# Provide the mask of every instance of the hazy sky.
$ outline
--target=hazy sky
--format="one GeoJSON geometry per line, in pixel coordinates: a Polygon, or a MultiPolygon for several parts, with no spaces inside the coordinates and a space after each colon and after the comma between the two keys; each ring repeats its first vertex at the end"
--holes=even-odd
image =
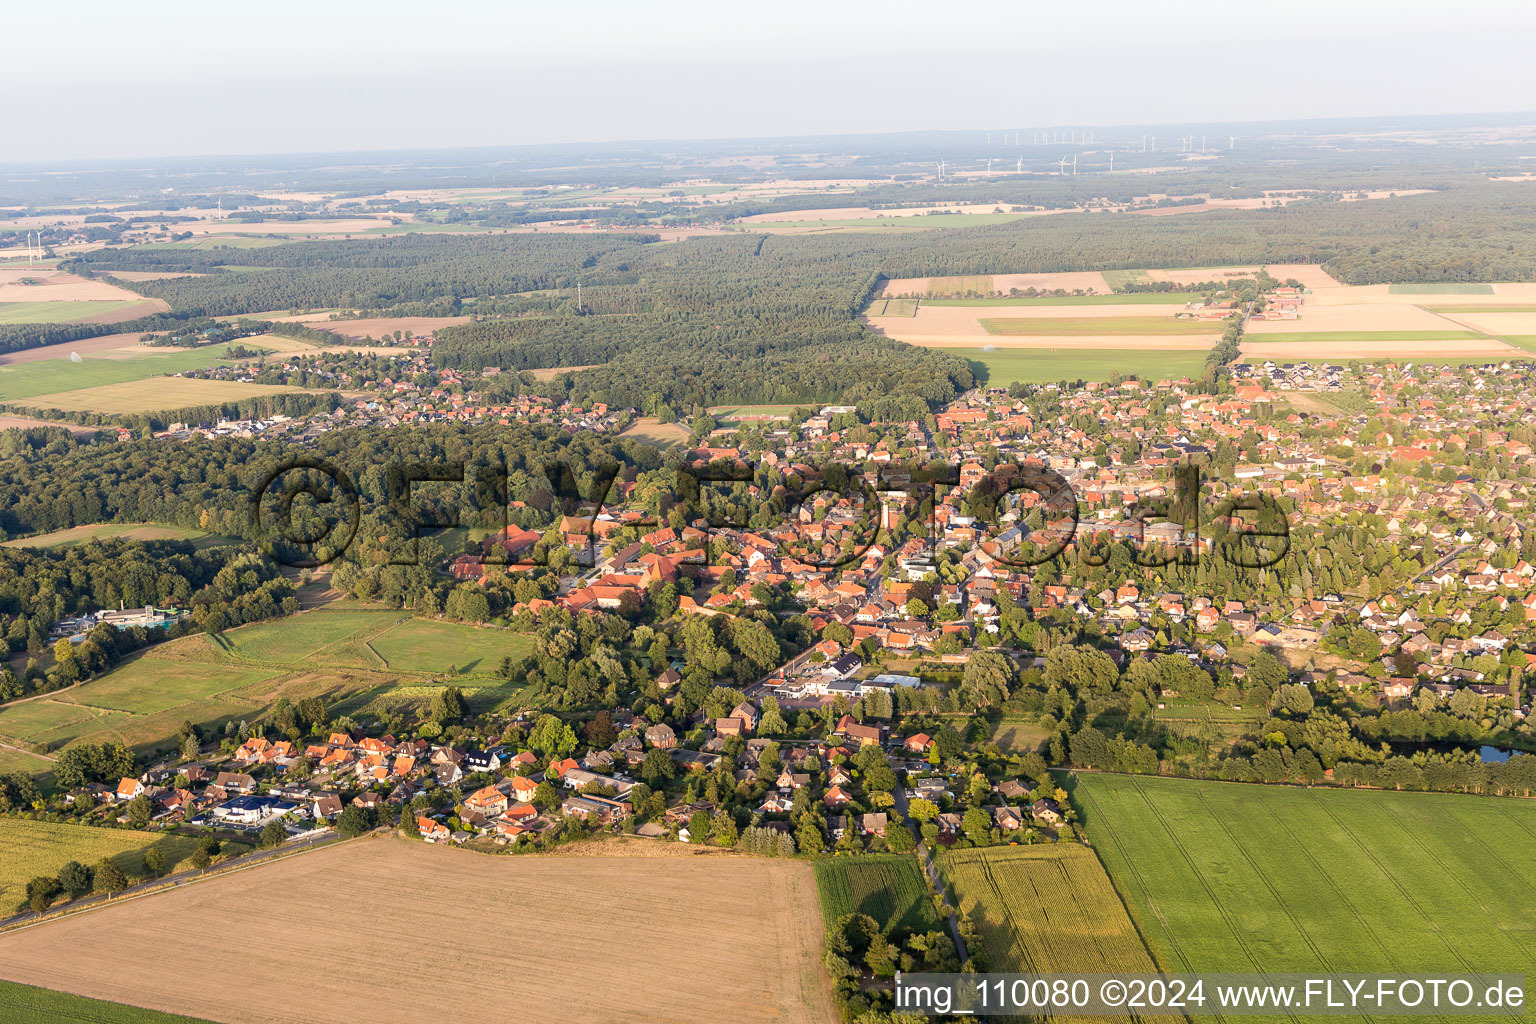
{"type": "Polygon", "coordinates": [[[748,5],[719,2],[553,2],[271,0],[253,3],[165,0],[8,4],[3,17],[6,102],[0,126],[0,162],[71,159],[939,129],[986,129],[1037,125],[1165,123],[1536,109],[1536,80],[1529,57],[1536,7],[1530,0],[1474,0],[1452,5],[1424,0],[1292,0],[1278,5],[1233,0],[1104,0],[1076,3],[792,0],[748,5]]]}

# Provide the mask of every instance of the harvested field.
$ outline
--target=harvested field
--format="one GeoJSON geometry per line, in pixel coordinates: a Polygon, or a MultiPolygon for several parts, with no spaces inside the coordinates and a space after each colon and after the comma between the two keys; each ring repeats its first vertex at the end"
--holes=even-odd
{"type": "Polygon", "coordinates": [[[716,1024],[726,1005],[731,1021],[824,1024],[833,1014],[819,961],[822,933],[811,870],[805,863],[740,857],[677,857],[498,858],[390,837],[339,845],[0,937],[0,974],[8,979],[236,1024],[350,1024],[361,1006],[388,1006],[391,1021],[441,1021],[442,1003],[422,996],[422,979],[500,979],[474,988],[477,1019],[607,1023],[638,1018],[716,1024]],[[281,941],[244,945],[240,971],[224,973],[219,985],[188,985],[182,973],[165,970],[143,956],[145,948],[216,948],[256,920],[286,923],[281,941]],[[386,908],[393,928],[408,936],[408,971],[371,941],[339,942],[330,922],[356,917],[359,907],[386,908]],[[575,983],[571,943],[540,940],[555,935],[650,934],[670,941],[602,944],[601,973],[623,984],[575,983]],[[460,923],[471,919],[491,935],[522,934],[527,942],[466,942],[460,923]],[[568,979],[572,984],[519,983],[528,979],[568,979]],[[710,907],[706,929],[697,918],[700,906],[710,907]]]}
{"type": "Polygon", "coordinates": [[[1499,311],[1464,313],[1460,311],[1448,314],[1449,318],[1459,324],[1477,331],[1497,336],[1507,335],[1524,336],[1536,334],[1536,307],[1527,310],[1515,311],[1499,311]]]}
{"type": "Polygon", "coordinates": [[[1165,281],[1183,285],[1192,285],[1207,282],[1220,282],[1235,278],[1250,277],[1254,276],[1258,269],[1256,265],[1245,267],[1218,267],[1196,268],[1156,269],[1146,271],[1147,279],[1154,282],[1165,281]]]}
{"type": "Polygon", "coordinates": [[[135,282],[202,276],[196,273],[189,272],[167,271],[113,271],[107,276],[124,281],[135,282]]]}
{"type": "Polygon", "coordinates": [[[116,324],[169,311],[169,304],[161,299],[142,299],[138,302],[122,304],[101,312],[76,318],[72,322],[95,324],[116,324]]]}
{"type": "MultiPolygon", "coordinates": [[[[1035,311],[1024,310],[1022,315],[978,318],[987,334],[1007,336],[1087,337],[1132,335],[1144,336],[1220,334],[1223,324],[1179,319],[1170,316],[1122,315],[1072,317],[1027,315],[1035,311]]],[[[1100,307],[1101,310],[1113,310],[1117,307],[1100,307]]]]}
{"type": "Polygon", "coordinates": [[[1245,341],[1240,352],[1245,361],[1320,361],[1337,362],[1353,359],[1368,361],[1447,358],[1452,359],[1483,357],[1495,360],[1525,355],[1521,351],[1495,339],[1472,340],[1307,342],[1303,341],[1285,342],[1245,341]]]}
{"type": "Polygon", "coordinates": [[[303,318],[298,321],[309,327],[331,331],[353,339],[379,338],[397,331],[404,331],[411,336],[434,336],[437,329],[469,322],[472,318],[468,316],[449,317],[418,317],[372,318],[349,320],[332,320],[324,318],[303,318]]]}
{"type": "Polygon", "coordinates": [[[1409,283],[1388,285],[1389,294],[1397,295],[1494,295],[1493,285],[1486,283],[1409,283]]]}
{"type": "Polygon", "coordinates": [[[916,345],[969,345],[1040,341],[1046,348],[1061,344],[1089,343],[1096,338],[1106,339],[1120,347],[1133,340],[1183,347],[1180,342],[1191,337],[1202,337],[1201,348],[1223,329],[1222,323],[1178,320],[1174,316],[1177,306],[1099,304],[1078,306],[932,305],[923,302],[912,317],[872,317],[867,322],[881,334],[916,345]],[[1007,323],[1007,335],[988,330],[988,323],[1007,323]],[[1149,315],[1149,310],[1166,310],[1166,315],[1149,315]]]}
{"type": "Polygon", "coordinates": [[[91,280],[75,276],[62,271],[34,268],[2,268],[0,272],[0,302],[47,302],[84,301],[139,302],[144,298],[137,293],[102,280],[91,280]]]}
{"type": "MultiPolygon", "coordinates": [[[[1000,291],[1006,294],[1012,289],[1060,290],[1107,294],[1112,290],[1107,283],[1103,274],[1096,272],[1060,272],[1054,273],[999,274],[990,276],[991,287],[982,285],[976,289],[988,292],[1000,291]]],[[[964,294],[957,286],[960,281],[981,282],[988,280],[984,277],[937,277],[933,278],[901,278],[888,280],[882,292],[884,296],[932,296],[964,294]]]]}
{"type": "Polygon", "coordinates": [[[667,447],[671,445],[684,443],[689,438],[689,430],[678,423],[662,424],[653,417],[642,417],[636,419],[631,425],[621,432],[620,436],[645,442],[658,447],[667,447]]]}
{"type": "Polygon", "coordinates": [[[174,377],[152,377],[77,390],[33,396],[26,399],[26,405],[114,415],[128,415],[231,402],[268,395],[295,393],[319,393],[296,387],[174,377]]]}
{"type": "Polygon", "coordinates": [[[97,433],[99,428],[83,426],[62,421],[55,421],[23,416],[7,415],[0,415],[0,430],[57,427],[64,429],[77,436],[87,436],[97,433]]]}
{"type": "Polygon", "coordinates": [[[1407,304],[1313,304],[1310,300],[1301,307],[1299,320],[1250,321],[1244,333],[1253,336],[1272,334],[1356,331],[1385,332],[1449,332],[1446,336],[1453,337],[1467,328],[1418,306],[1407,304]]]}
{"type": "Polygon", "coordinates": [[[1299,281],[1303,286],[1315,292],[1325,289],[1334,289],[1345,287],[1330,275],[1322,266],[1313,264],[1272,264],[1265,268],[1270,275],[1283,282],[1292,279],[1299,281]]]}

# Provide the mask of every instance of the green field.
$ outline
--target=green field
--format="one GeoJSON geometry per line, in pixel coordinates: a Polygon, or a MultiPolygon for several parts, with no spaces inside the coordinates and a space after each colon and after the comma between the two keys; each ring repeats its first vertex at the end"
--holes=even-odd
{"type": "Polygon", "coordinates": [[[991,741],[1006,753],[1020,754],[1043,751],[1054,733],[1037,723],[1031,722],[1003,720],[997,724],[991,736],[991,741]]]}
{"type": "Polygon", "coordinates": [[[434,673],[452,667],[464,675],[495,672],[504,657],[511,656],[517,662],[533,651],[532,637],[502,630],[413,618],[385,631],[367,642],[392,671],[434,673]]]}
{"type": "Polygon", "coordinates": [[[291,243],[293,239],[278,237],[258,237],[235,235],[214,236],[178,242],[139,243],[126,251],[171,251],[188,248],[206,249],[231,248],[235,249],[262,248],[291,243]]]}
{"type": "Polygon", "coordinates": [[[1109,270],[1102,273],[1103,278],[1112,291],[1119,292],[1128,285],[1134,283],[1147,283],[1151,281],[1150,273],[1143,269],[1133,269],[1129,270],[1109,270]]]}
{"type": "Polygon", "coordinates": [[[149,377],[94,387],[31,396],[27,405],[73,411],[126,416],[236,402],[255,397],[279,394],[317,393],[299,387],[174,377],[149,377]]]}
{"type": "Polygon", "coordinates": [[[0,324],[54,323],[74,321],[107,313],[137,304],[140,300],[83,300],[71,301],[0,302],[0,324]]]}
{"type": "Polygon", "coordinates": [[[1218,334],[1223,330],[1219,323],[1183,320],[1168,316],[1094,317],[981,318],[980,323],[989,334],[1007,336],[1146,336],[1218,334]]]}
{"type": "Polygon", "coordinates": [[[1536,352],[1536,335],[1500,335],[1499,339],[1507,344],[1512,345],[1525,350],[1536,352]]]}
{"type": "Polygon", "coordinates": [[[278,697],[322,696],[333,714],[365,714],[385,710],[401,701],[424,702],[446,683],[429,677],[457,673],[451,680],[482,709],[518,700],[522,687],[496,675],[504,655],[518,660],[531,650],[531,639],[508,631],[412,617],[411,613],[340,603],[285,618],[234,629],[215,636],[199,634],[164,643],[129,658],[108,673],[78,686],[0,708],[0,740],[23,750],[11,754],[15,770],[30,770],[45,785],[52,764],[21,751],[56,751],[73,743],[116,740],[150,754],[168,749],[182,720],[190,720],[207,734],[230,721],[257,721],[278,697]]]}
{"type": "Polygon", "coordinates": [[[866,314],[870,316],[895,316],[910,317],[915,316],[919,300],[911,298],[875,298],[866,314]]]}
{"type": "Polygon", "coordinates": [[[118,538],[135,541],[165,540],[192,541],[197,547],[205,547],[227,542],[223,539],[194,529],[159,523],[135,524],[104,523],[66,529],[47,534],[6,541],[3,546],[33,548],[55,548],[91,541],[118,538]]]}
{"type": "Polygon", "coordinates": [[[1134,293],[1101,295],[1016,297],[984,299],[980,298],[947,298],[923,300],[926,305],[964,307],[1010,306],[1033,307],[1120,305],[1181,305],[1189,302],[1204,299],[1202,294],[1190,292],[1163,292],[1159,293],[1134,293]]]}
{"type": "Polygon", "coordinates": [[[1203,374],[1205,353],[1200,351],[1164,351],[1148,349],[1016,349],[944,348],[967,359],[973,371],[990,385],[1003,386],[1016,382],[1038,383],[1065,380],[1107,380],[1117,374],[1130,375],[1152,380],[1183,377],[1198,378],[1203,374]]]}
{"type": "Polygon", "coordinates": [[[938,929],[940,925],[915,855],[874,854],[843,857],[820,858],[813,863],[824,925],[830,927],[843,915],[856,912],[871,916],[888,933],[900,930],[922,932],[938,929]]]}
{"type": "Polygon", "coordinates": [[[1171,971],[1383,973],[1384,972],[1536,972],[1536,884],[1530,873],[1531,852],[1536,849],[1536,803],[1510,798],[1268,786],[1085,773],[1076,779],[1072,795],[1092,839],[1139,927],[1163,963],[1171,971]]]}
{"type": "Polygon", "coordinates": [[[1383,342],[1449,340],[1486,340],[1489,335],[1473,331],[1459,330],[1440,331],[1335,331],[1301,332],[1250,333],[1245,338],[1255,344],[1284,343],[1340,342],[1383,342]]]}
{"type": "Polygon", "coordinates": [[[938,868],[960,911],[975,921],[988,972],[1047,973],[1061,972],[1149,974],[1159,970],[1097,857],[1086,847],[1074,842],[1043,845],[950,850],[939,857],[938,868]]]}
{"type": "Polygon", "coordinates": [[[984,226],[1012,222],[1027,218],[1029,214],[985,214],[941,213],[919,215],[815,220],[811,219],[737,222],[753,230],[812,229],[818,228],[861,231],[882,230],[924,230],[984,226]]]}
{"type": "Polygon", "coordinates": [[[797,407],[792,405],[744,405],[740,406],[727,406],[711,408],[708,413],[722,425],[736,425],[745,420],[754,420],[761,422],[763,417],[789,417],[797,407]]]}
{"type": "Polygon", "coordinates": [[[1494,294],[1492,285],[1484,283],[1403,283],[1389,285],[1389,294],[1414,295],[1437,295],[1494,294]]]}
{"type": "Polygon", "coordinates": [[[192,854],[197,844],[193,838],[165,834],[4,817],[0,821],[0,913],[7,914],[26,899],[25,884],[34,876],[56,874],[65,863],[72,860],[91,866],[106,857],[111,857],[131,876],[144,873],[142,853],[152,846],[161,846],[169,868],[192,854]]]}
{"type": "Polygon", "coordinates": [[[28,1024],[212,1024],[201,1019],[89,998],[0,980],[0,1020],[24,1022],[28,1024]]]}
{"type": "Polygon", "coordinates": [[[188,350],[147,348],[126,358],[83,357],[78,363],[65,358],[0,366],[0,401],[9,401],[103,386],[214,366],[225,362],[230,343],[188,350]]]}

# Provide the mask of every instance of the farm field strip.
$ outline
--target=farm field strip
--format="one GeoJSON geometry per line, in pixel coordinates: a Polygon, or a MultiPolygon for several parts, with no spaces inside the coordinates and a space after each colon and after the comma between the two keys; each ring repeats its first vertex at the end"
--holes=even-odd
{"type": "Polygon", "coordinates": [[[1055,349],[1039,347],[1016,347],[999,345],[983,347],[955,347],[947,349],[963,357],[992,385],[1005,385],[1019,381],[1035,383],[1063,380],[1108,380],[1117,375],[1133,375],[1149,380],[1199,378],[1203,371],[1206,345],[1185,350],[1082,347],[1055,349]]]}
{"type": "Polygon", "coordinates": [[[9,301],[0,302],[0,324],[57,323],[74,321],[116,311],[138,303],[140,299],[128,300],[50,300],[23,302],[9,301]]]}
{"type": "Polygon", "coordinates": [[[577,997],[568,985],[498,984],[477,988],[475,1016],[486,1019],[553,1020],[583,1024],[633,1019],[636,1006],[656,1020],[715,1024],[728,998],[729,1018],[747,1024],[822,1024],[834,1016],[820,963],[822,940],[810,866],[803,862],[721,855],[645,856],[649,843],[627,856],[500,857],[382,837],[334,846],[0,937],[0,975],[11,980],[238,1024],[351,1024],[360,1005],[389,1006],[389,1018],[407,1024],[441,1021],[441,1002],[421,997],[421,977],[552,978],[571,975],[569,942],[464,942],[461,929],[441,927],[443,920],[475,920],[491,936],[536,925],[538,933],[614,934],[644,922],[659,935],[704,937],[708,940],[607,944],[602,953],[604,975],[625,979],[624,984],[584,984],[577,997]],[[411,970],[401,970],[399,957],[380,956],[376,943],[337,943],[333,927],[286,928],[282,941],[242,946],[240,971],[223,973],[219,985],[194,985],[143,956],[147,948],[216,948],[254,920],[326,922],[356,914],[359,906],[385,907],[402,933],[411,935],[411,970]],[[312,974],[317,961],[326,964],[324,992],[290,980],[312,974]],[[697,932],[699,906],[710,907],[708,932],[697,932]]]}
{"type": "Polygon", "coordinates": [[[899,928],[923,932],[939,929],[940,925],[915,856],[891,854],[824,858],[813,862],[823,922],[828,928],[847,913],[864,913],[875,919],[887,933],[899,928]]]}
{"type": "Polygon", "coordinates": [[[987,334],[1004,335],[1037,335],[1063,337],[1121,335],[1157,336],[1162,335],[1221,334],[1222,324],[1178,319],[1170,317],[1127,316],[1123,317],[1086,317],[1078,318],[1058,317],[978,318],[987,334]]]}
{"type": "Polygon", "coordinates": [[[1088,832],[1152,945],[1185,971],[1319,971],[1358,972],[1473,970],[1530,972],[1536,960],[1536,886],[1523,869],[1536,836],[1536,808],[1524,801],[1451,795],[1279,787],[1088,774],[1076,778],[1074,796],[1084,810],[1088,832]]]}
{"type": "MultiPolygon", "coordinates": [[[[1119,896],[1092,850],[1075,843],[947,851],[939,858],[939,869],[962,911],[975,921],[991,972],[1157,973],[1159,968],[1125,910],[1119,896]]],[[[1173,1021],[1179,1017],[1141,1018],[1173,1021]]]]}
{"type": "Polygon", "coordinates": [[[8,1020],[23,1020],[33,1024],[162,1024],[213,1024],[205,1020],[104,1001],[38,987],[0,981],[0,1016],[8,1020]]]}
{"type": "Polygon", "coordinates": [[[142,853],[152,846],[159,846],[165,854],[168,868],[190,856],[197,846],[196,839],[165,834],[4,817],[0,819],[0,915],[9,915],[17,904],[25,901],[27,881],[35,876],[56,873],[67,862],[73,860],[90,866],[110,856],[130,874],[143,873],[142,853]]]}

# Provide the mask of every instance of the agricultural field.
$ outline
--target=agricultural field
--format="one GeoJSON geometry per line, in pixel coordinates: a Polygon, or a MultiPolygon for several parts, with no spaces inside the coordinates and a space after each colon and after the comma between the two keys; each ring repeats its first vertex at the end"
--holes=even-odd
{"type": "Polygon", "coordinates": [[[1143,316],[1110,317],[1025,317],[1007,318],[979,317],[979,322],[987,334],[1009,336],[1088,337],[1130,335],[1139,336],[1180,335],[1215,335],[1221,332],[1222,324],[1165,317],[1143,316]]]}
{"type": "Polygon", "coordinates": [[[91,541],[117,538],[134,541],[171,540],[193,542],[195,546],[204,547],[220,543],[224,540],[199,530],[160,523],[135,524],[103,523],[65,529],[46,534],[6,541],[3,546],[33,548],[55,548],[91,541]]]}
{"type": "Polygon", "coordinates": [[[1536,962],[1536,888],[1527,867],[1536,837],[1536,804],[1521,800],[1457,795],[1279,787],[1085,773],[1074,780],[1073,797],[1087,830],[1139,926],[1166,968],[1173,971],[1410,973],[1416,971],[1532,972],[1536,962]]]}
{"type": "Polygon", "coordinates": [[[866,314],[870,316],[915,316],[919,300],[914,298],[894,299],[875,298],[866,314]]]}
{"type": "Polygon", "coordinates": [[[1150,974],[1159,970],[1093,850],[1074,842],[1028,846],[949,850],[939,857],[938,868],[960,911],[974,920],[989,971],[1010,973],[1059,972],[1150,974]]]}
{"type": "Polygon", "coordinates": [[[151,377],[69,391],[31,396],[25,405],[69,411],[130,416],[139,414],[237,402],[245,399],[278,394],[317,393],[300,387],[174,377],[151,377]]]}
{"type": "Polygon", "coordinates": [[[1486,335],[1468,330],[1449,330],[1439,331],[1429,330],[1425,331],[1278,331],[1255,334],[1255,338],[1266,344],[1307,343],[1384,343],[1440,341],[1471,341],[1484,340],[1486,335]]]}
{"type": "Polygon", "coordinates": [[[131,1004],[240,1024],[352,1024],[359,1006],[387,1006],[390,1021],[427,1024],[443,1019],[442,1001],[423,997],[422,978],[550,979],[570,975],[570,942],[464,942],[461,928],[441,928],[442,921],[473,920],[491,936],[536,930],[541,935],[633,934],[637,920],[652,934],[677,940],[606,943],[601,954],[604,975],[624,979],[624,984],[557,985],[517,981],[476,987],[476,1018],[600,1024],[634,1018],[638,1006],[652,1019],[713,1024],[726,1016],[744,1024],[821,1024],[834,1018],[820,963],[822,928],[809,907],[815,899],[811,868],[803,862],[722,855],[643,856],[664,844],[632,842],[633,854],[550,857],[498,857],[393,838],[375,838],[330,846],[249,871],[240,871],[0,937],[0,977],[131,1004]],[[280,941],[243,944],[239,972],[224,972],[218,985],[199,985],[144,954],[145,949],[222,949],[253,920],[290,922],[280,941]],[[394,928],[412,936],[409,970],[401,970],[399,957],[380,956],[376,943],[338,943],[333,922],[355,918],[359,907],[385,908],[394,928]],[[325,964],[323,987],[292,983],[325,964]],[[700,925],[700,907],[709,907],[707,929],[700,925]]]}
{"type": "Polygon", "coordinates": [[[291,617],[237,628],[215,636],[199,634],[163,643],[129,658],[106,674],[82,684],[0,708],[0,741],[18,748],[16,758],[33,760],[34,774],[45,779],[49,762],[25,752],[52,752],[74,743],[116,740],[145,751],[166,749],[183,719],[206,730],[222,728],[227,721],[256,721],[278,697],[322,696],[334,713],[366,714],[404,701],[424,702],[447,684],[434,678],[457,668],[453,680],[477,706],[488,707],[517,699],[521,689],[495,675],[504,655],[519,659],[531,650],[528,637],[507,631],[411,617],[408,613],[339,602],[291,617]]]}
{"type": "Polygon", "coordinates": [[[924,932],[937,929],[940,924],[915,855],[884,854],[847,857],[828,857],[814,861],[814,871],[824,925],[830,927],[842,916],[851,913],[862,913],[874,918],[887,934],[898,930],[924,932]]]}
{"type": "MultiPolygon", "coordinates": [[[[36,305],[50,307],[66,303],[77,304],[87,303],[95,305],[114,303],[122,305],[144,302],[143,296],[105,281],[83,278],[51,268],[31,267],[0,267],[0,305],[36,305]]],[[[83,309],[78,313],[57,319],[69,319],[93,315],[83,309]]],[[[5,322],[44,322],[36,319],[5,322]]],[[[98,308],[95,313],[107,312],[105,308],[98,308]]]]}
{"type": "Polygon", "coordinates": [[[78,300],[74,301],[62,301],[0,302],[0,324],[54,323],[76,321],[114,312],[135,304],[141,300],[78,300]]]}
{"type": "MultiPolygon", "coordinates": [[[[0,401],[14,401],[142,380],[153,377],[215,366],[228,360],[229,343],[188,350],[141,347],[125,355],[118,352],[88,354],[78,346],[80,361],[73,361],[60,345],[60,358],[38,361],[9,363],[0,367],[0,401]]],[[[155,387],[164,386],[167,382],[157,381],[155,387]]]]}
{"type": "Polygon", "coordinates": [[[1494,286],[1486,283],[1402,283],[1388,285],[1389,294],[1398,295],[1494,295],[1494,286]]]}
{"type": "Polygon", "coordinates": [[[1182,305],[1205,298],[1198,292],[1149,292],[1105,295],[968,298],[940,298],[923,300],[925,305],[944,306],[1059,307],[1162,305],[1182,305]]]}
{"type": "Polygon", "coordinates": [[[1104,275],[1097,272],[1046,272],[1031,273],[888,279],[880,292],[885,297],[928,297],[935,298],[958,297],[973,294],[988,296],[1026,290],[1078,292],[1093,294],[1108,294],[1111,290],[1104,275]]]}
{"type": "Polygon", "coordinates": [[[1107,380],[1116,375],[1131,375],[1150,380],[1186,377],[1197,380],[1204,371],[1205,349],[1172,351],[1168,350],[1108,348],[1054,349],[985,346],[974,348],[954,348],[949,350],[967,359],[973,370],[991,386],[1004,386],[1016,382],[1038,383],[1065,380],[1107,380]]]}
{"type": "Polygon", "coordinates": [[[25,1021],[29,1024],[212,1024],[204,1020],[85,997],[17,983],[0,981],[0,1019],[25,1021]]]}
{"type": "Polygon", "coordinates": [[[169,867],[190,856],[197,846],[195,839],[167,834],[0,817],[0,916],[9,915],[15,907],[26,900],[26,882],[37,875],[54,875],[66,863],[72,860],[90,866],[110,856],[131,876],[143,873],[143,852],[153,846],[161,847],[169,867]]]}
{"type": "Polygon", "coordinates": [[[689,431],[684,425],[674,423],[663,424],[653,417],[638,417],[619,436],[629,438],[663,448],[686,442],[689,436],[689,431]]]}

